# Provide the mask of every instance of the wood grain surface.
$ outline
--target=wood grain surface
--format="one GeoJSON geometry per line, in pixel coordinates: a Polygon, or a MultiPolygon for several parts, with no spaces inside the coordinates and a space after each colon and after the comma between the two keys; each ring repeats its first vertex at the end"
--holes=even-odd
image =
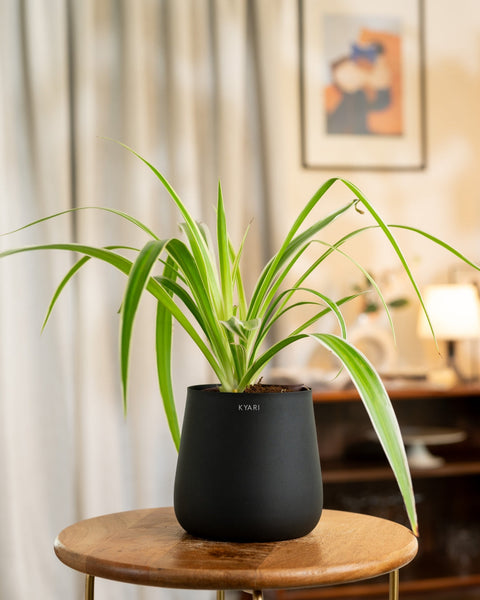
{"type": "Polygon", "coordinates": [[[305,537],[281,542],[248,544],[207,541],[187,535],[177,522],[172,507],[130,511],[112,514],[81,521],[64,529],[55,540],[55,551],[59,559],[68,566],[81,572],[103,578],[137,584],[171,588],[200,589],[273,589],[329,585],[365,579],[386,573],[403,566],[413,559],[417,551],[417,540],[408,529],[398,524],[379,518],[347,512],[324,510],[320,522],[314,531],[305,537]]]}

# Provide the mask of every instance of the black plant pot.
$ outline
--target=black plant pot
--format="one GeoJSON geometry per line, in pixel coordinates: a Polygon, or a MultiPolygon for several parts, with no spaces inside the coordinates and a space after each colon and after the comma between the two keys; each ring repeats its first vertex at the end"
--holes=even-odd
{"type": "Polygon", "coordinates": [[[194,536],[221,541],[264,542],[297,538],[308,534],[318,523],[322,511],[323,495],[320,465],[311,391],[305,388],[297,391],[253,394],[221,393],[205,385],[189,387],[176,472],[174,494],[174,507],[178,521],[185,530],[194,536]]]}

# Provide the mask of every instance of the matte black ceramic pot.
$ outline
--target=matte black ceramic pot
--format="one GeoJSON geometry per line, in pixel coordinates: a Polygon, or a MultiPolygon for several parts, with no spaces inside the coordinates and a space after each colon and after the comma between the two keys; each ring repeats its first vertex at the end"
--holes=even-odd
{"type": "Polygon", "coordinates": [[[208,385],[188,387],[186,405],[174,487],[174,507],[178,521],[185,530],[194,536],[221,541],[265,542],[297,538],[308,534],[319,521],[323,504],[323,491],[311,389],[287,392],[254,394],[220,393],[208,385]]]}

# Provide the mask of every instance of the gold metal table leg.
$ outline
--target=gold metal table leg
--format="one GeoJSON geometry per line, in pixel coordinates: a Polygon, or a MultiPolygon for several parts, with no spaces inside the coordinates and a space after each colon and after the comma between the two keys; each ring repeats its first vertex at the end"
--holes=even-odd
{"type": "Polygon", "coordinates": [[[85,600],[94,600],[94,583],[95,579],[94,576],[90,575],[86,575],[85,584],[85,600]]]}
{"type": "Polygon", "coordinates": [[[389,600],[399,600],[399,569],[392,571],[389,575],[389,600]]]}
{"type": "Polygon", "coordinates": [[[225,591],[223,590],[217,590],[216,597],[217,600],[225,600],[225,591]]]}
{"type": "Polygon", "coordinates": [[[263,600],[263,591],[261,590],[243,590],[244,592],[249,594],[252,596],[252,600],[263,600]]]}

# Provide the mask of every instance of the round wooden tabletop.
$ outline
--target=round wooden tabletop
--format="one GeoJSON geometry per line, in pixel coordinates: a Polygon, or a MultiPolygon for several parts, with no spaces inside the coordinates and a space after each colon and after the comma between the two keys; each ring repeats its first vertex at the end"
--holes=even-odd
{"type": "Polygon", "coordinates": [[[273,543],[234,543],[207,541],[187,535],[177,522],[172,508],[155,508],[111,514],[81,521],[64,529],[55,540],[55,551],[59,559],[68,566],[89,575],[130,583],[170,588],[201,589],[273,589],[330,585],[371,578],[400,568],[412,560],[417,553],[417,540],[407,528],[384,519],[347,512],[324,510],[319,523],[313,532],[303,538],[273,543]]]}

